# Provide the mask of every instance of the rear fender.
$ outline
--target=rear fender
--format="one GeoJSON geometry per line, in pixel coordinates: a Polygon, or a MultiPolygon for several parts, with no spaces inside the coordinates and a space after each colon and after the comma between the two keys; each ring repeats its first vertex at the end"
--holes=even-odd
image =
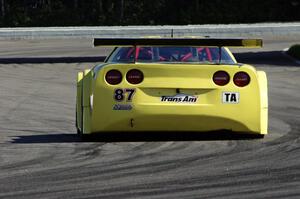
{"type": "Polygon", "coordinates": [[[268,130],[268,93],[267,80],[266,73],[263,71],[257,71],[259,85],[260,99],[260,104],[261,108],[260,115],[261,134],[267,134],[268,130]]]}
{"type": "Polygon", "coordinates": [[[78,127],[76,128],[79,128],[83,134],[87,134],[91,132],[91,111],[90,100],[91,90],[92,74],[91,70],[88,69],[83,72],[79,72],[77,76],[77,101],[76,105],[77,117],[77,123],[78,127]]]}
{"type": "Polygon", "coordinates": [[[82,81],[84,74],[83,72],[78,72],[77,77],[77,88],[76,105],[76,126],[82,133],[82,87],[83,81],[82,81]]]}

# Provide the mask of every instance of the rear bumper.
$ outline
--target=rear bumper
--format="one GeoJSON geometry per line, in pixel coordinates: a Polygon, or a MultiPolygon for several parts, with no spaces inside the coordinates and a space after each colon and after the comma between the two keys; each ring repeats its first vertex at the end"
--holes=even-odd
{"type": "Polygon", "coordinates": [[[218,106],[208,105],[188,105],[175,107],[171,105],[157,105],[141,104],[132,107],[132,110],[115,110],[105,111],[107,114],[102,114],[94,110],[92,113],[92,120],[91,131],[92,133],[99,132],[122,131],[189,131],[202,132],[220,130],[227,130],[239,132],[244,132],[248,133],[261,134],[260,127],[260,120],[259,115],[249,114],[242,116],[240,110],[233,105],[229,105],[222,110],[218,110],[218,106]]]}
{"type": "Polygon", "coordinates": [[[187,116],[163,115],[153,115],[151,116],[139,116],[126,118],[108,123],[104,125],[98,126],[98,128],[93,128],[93,132],[110,131],[206,131],[225,130],[229,130],[243,132],[250,132],[251,130],[246,126],[240,122],[224,118],[213,117],[209,116],[187,116]]]}

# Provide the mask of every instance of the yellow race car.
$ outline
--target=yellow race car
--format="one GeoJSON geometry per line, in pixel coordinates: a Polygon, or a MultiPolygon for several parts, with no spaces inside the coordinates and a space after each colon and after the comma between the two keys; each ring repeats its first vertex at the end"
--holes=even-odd
{"type": "Polygon", "coordinates": [[[97,65],[91,69],[78,73],[77,84],[76,117],[76,124],[77,130],[80,135],[105,132],[158,131],[188,131],[203,132],[221,130],[227,130],[255,135],[262,137],[267,134],[268,118],[268,107],[267,80],[265,72],[259,71],[249,65],[237,63],[234,57],[227,47],[262,47],[262,39],[228,39],[206,38],[100,38],[94,40],[94,46],[114,46],[115,48],[103,63],[97,65]]]}

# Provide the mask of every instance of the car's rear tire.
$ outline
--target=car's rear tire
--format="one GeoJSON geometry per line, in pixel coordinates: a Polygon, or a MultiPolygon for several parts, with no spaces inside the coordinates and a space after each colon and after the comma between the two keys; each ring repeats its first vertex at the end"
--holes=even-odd
{"type": "Polygon", "coordinates": [[[249,138],[257,139],[261,139],[264,138],[265,135],[263,134],[249,134],[249,138]]]}
{"type": "Polygon", "coordinates": [[[263,137],[266,135],[262,134],[256,134],[254,137],[254,138],[259,139],[265,138],[263,137]]]}

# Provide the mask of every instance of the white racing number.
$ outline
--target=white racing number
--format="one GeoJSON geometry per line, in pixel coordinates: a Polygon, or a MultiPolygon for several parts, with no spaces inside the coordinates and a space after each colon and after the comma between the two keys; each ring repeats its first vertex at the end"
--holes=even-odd
{"type": "Polygon", "coordinates": [[[114,99],[119,102],[122,101],[126,100],[127,101],[132,101],[133,95],[134,97],[135,89],[132,89],[126,88],[124,89],[116,89],[114,92],[114,99]]]}

